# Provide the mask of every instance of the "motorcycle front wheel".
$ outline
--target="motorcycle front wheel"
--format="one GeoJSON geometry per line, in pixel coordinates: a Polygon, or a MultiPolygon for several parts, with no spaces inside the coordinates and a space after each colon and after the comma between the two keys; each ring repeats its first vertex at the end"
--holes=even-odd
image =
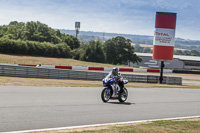
{"type": "Polygon", "coordinates": [[[128,96],[128,92],[126,88],[123,88],[123,91],[119,93],[119,97],[118,98],[119,102],[125,102],[126,101],[128,96]]]}
{"type": "Polygon", "coordinates": [[[109,92],[108,88],[104,88],[102,91],[101,96],[102,101],[104,102],[108,102],[111,96],[111,92],[109,92]]]}

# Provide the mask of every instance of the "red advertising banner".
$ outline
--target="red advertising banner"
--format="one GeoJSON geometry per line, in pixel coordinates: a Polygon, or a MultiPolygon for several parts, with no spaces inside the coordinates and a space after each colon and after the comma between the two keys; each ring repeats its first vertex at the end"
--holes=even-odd
{"type": "Polygon", "coordinates": [[[176,13],[160,12],[156,12],[155,30],[154,34],[153,51],[153,56],[152,58],[156,60],[162,60],[160,61],[169,60],[173,60],[174,48],[175,37],[176,19],[176,13]]]}

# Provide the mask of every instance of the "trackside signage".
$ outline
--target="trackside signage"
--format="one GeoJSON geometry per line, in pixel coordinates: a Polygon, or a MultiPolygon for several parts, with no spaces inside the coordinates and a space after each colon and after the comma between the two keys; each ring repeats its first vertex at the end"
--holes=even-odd
{"type": "Polygon", "coordinates": [[[173,60],[174,46],[175,40],[175,36],[176,18],[176,13],[157,12],[156,12],[155,33],[154,31],[154,35],[153,50],[153,56],[152,58],[156,60],[162,60],[160,61],[169,60],[173,60]]]}
{"type": "Polygon", "coordinates": [[[168,29],[156,28],[155,30],[154,41],[154,45],[167,46],[173,46],[174,48],[174,43],[175,29],[168,29]]]}

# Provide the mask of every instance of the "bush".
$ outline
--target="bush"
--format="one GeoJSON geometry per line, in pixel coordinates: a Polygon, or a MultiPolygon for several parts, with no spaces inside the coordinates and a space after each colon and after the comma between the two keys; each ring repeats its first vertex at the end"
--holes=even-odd
{"type": "Polygon", "coordinates": [[[1,53],[12,54],[32,55],[39,56],[54,57],[58,57],[69,58],[72,56],[70,47],[66,44],[65,43],[57,44],[55,45],[50,43],[44,42],[40,43],[42,42],[27,41],[17,40],[13,40],[6,38],[0,38],[0,51],[1,53]]]}

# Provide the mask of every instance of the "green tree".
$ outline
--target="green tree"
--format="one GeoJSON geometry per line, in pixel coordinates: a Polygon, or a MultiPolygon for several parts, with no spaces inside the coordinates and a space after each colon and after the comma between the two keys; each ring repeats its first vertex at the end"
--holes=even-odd
{"type": "Polygon", "coordinates": [[[134,53],[134,47],[131,46],[131,41],[130,39],[126,39],[123,37],[119,36],[108,40],[104,43],[104,50],[106,57],[105,59],[107,63],[111,63],[116,65],[117,64],[127,64],[128,61],[130,61],[134,63],[137,62],[141,62],[141,58],[140,58],[135,54],[134,53]]]}
{"type": "Polygon", "coordinates": [[[105,62],[105,58],[102,46],[102,41],[101,43],[98,39],[98,41],[90,41],[88,45],[84,45],[82,52],[82,54],[80,56],[80,60],[86,61],[97,62],[103,63],[105,62]]]}
{"type": "Polygon", "coordinates": [[[82,41],[79,48],[75,49],[72,50],[72,58],[75,59],[79,60],[82,53],[83,53],[83,49],[85,45],[88,45],[86,43],[82,41]]]}
{"type": "Polygon", "coordinates": [[[142,52],[145,53],[150,53],[151,51],[152,50],[148,47],[144,47],[142,52]]]}
{"type": "Polygon", "coordinates": [[[72,50],[80,47],[80,43],[78,39],[75,37],[71,35],[65,35],[63,38],[63,42],[64,42],[68,45],[69,45],[72,50]]]}
{"type": "Polygon", "coordinates": [[[18,22],[16,21],[11,21],[9,24],[9,26],[13,26],[14,24],[14,26],[18,24],[18,22]]]}
{"type": "Polygon", "coordinates": [[[175,49],[174,51],[174,55],[179,55],[179,54],[175,49]]]}

